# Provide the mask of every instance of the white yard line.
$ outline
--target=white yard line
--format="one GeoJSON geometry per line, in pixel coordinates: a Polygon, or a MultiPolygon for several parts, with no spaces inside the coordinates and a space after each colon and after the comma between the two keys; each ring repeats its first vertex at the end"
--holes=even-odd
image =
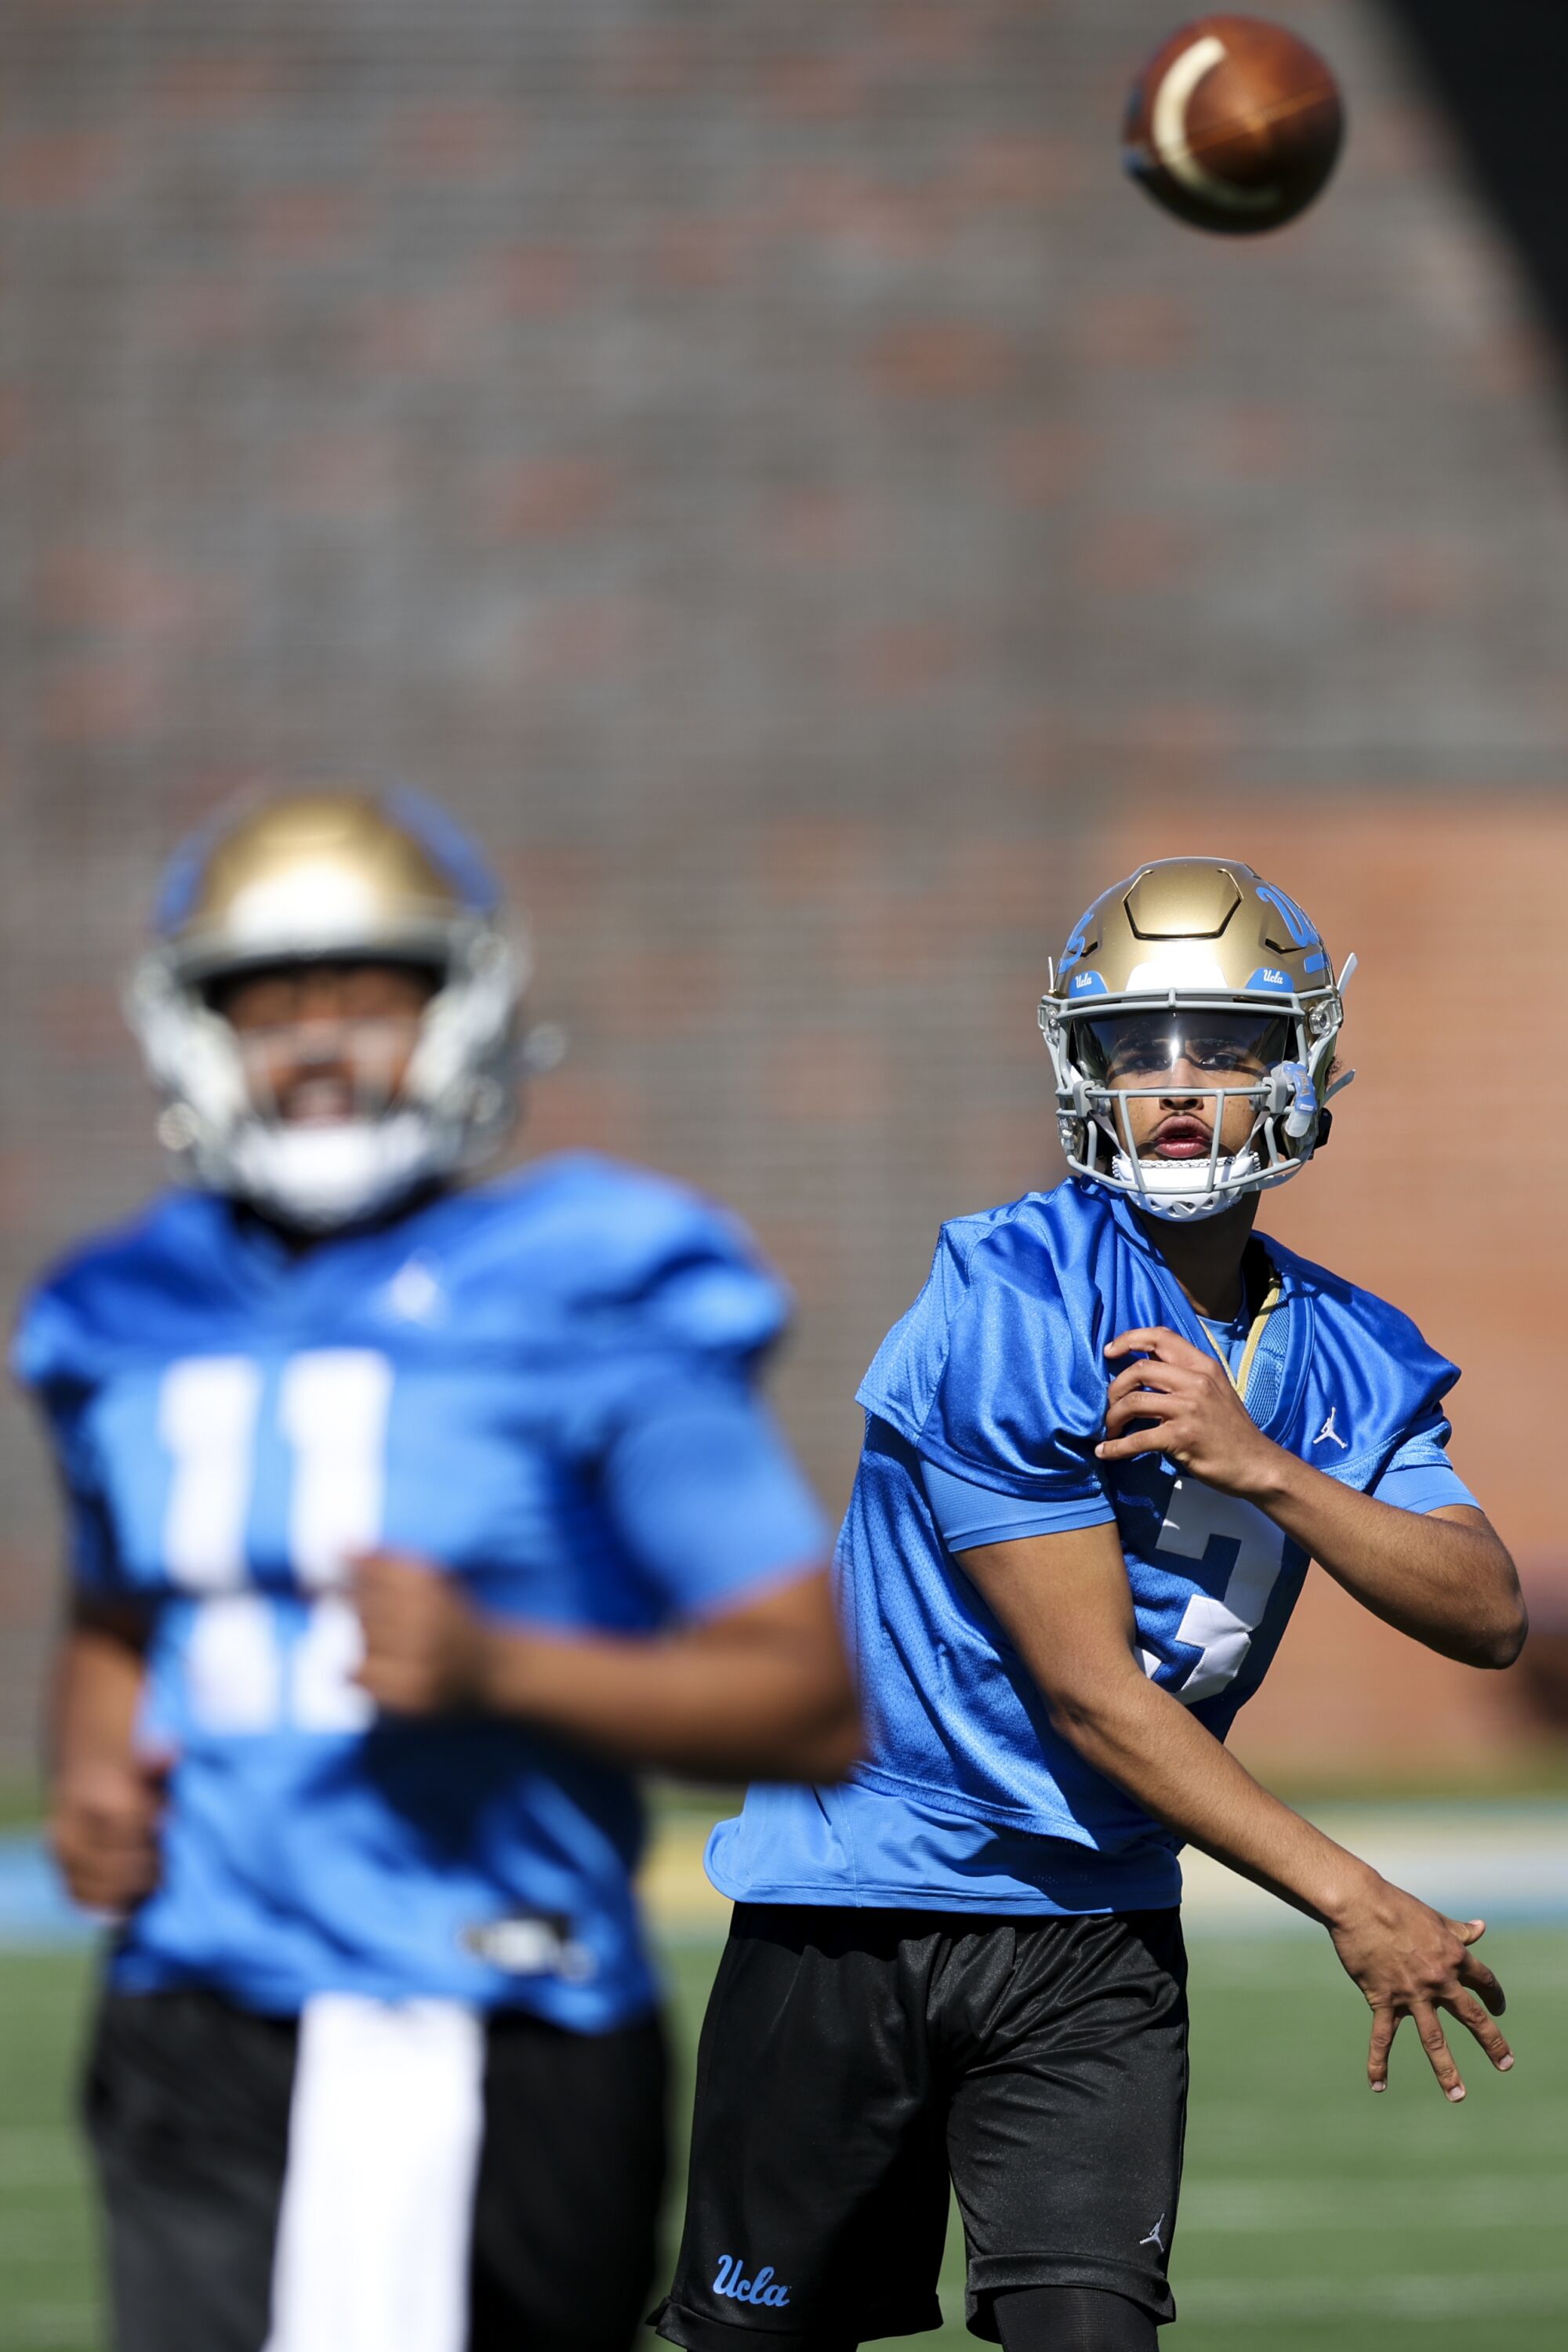
{"type": "MultiPolygon", "coordinates": [[[[1353,2323],[1373,2319],[1426,2323],[1471,2317],[1489,2321],[1498,2315],[1568,2317],[1568,2271],[1510,2276],[1503,2273],[1412,2273],[1333,2283],[1318,2276],[1257,2281],[1174,2282],[1180,2320],[1209,2324],[1337,2320],[1353,2323]]],[[[1487,2352],[1497,2339],[1486,2339],[1487,2352]]]]}
{"type": "Polygon", "coordinates": [[[1435,2183],[1401,2179],[1326,2181],[1321,2179],[1196,2179],[1184,2189],[1177,2235],[1317,2231],[1436,2229],[1445,2232],[1518,2227],[1536,2231],[1561,2231],[1568,2215],[1568,2175],[1489,2175],[1472,2179],[1435,2183]]]}

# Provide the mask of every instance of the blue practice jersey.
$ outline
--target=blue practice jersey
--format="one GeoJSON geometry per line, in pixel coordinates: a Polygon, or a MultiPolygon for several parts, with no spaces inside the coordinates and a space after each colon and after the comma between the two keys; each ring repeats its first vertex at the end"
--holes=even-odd
{"type": "MultiPolygon", "coordinates": [[[[1026,1507],[1038,1528],[1114,1518],[1124,1552],[1144,1669],[1221,1739],[1268,1670],[1300,1590],[1308,1557],[1258,1507],[1206,1486],[1157,1454],[1100,1465],[1109,1367],[1102,1349],[1121,1330],[1161,1324],[1206,1349],[1203,1326],[1126,1202],[1077,1180],[944,1228],[925,1290],[882,1345],[858,1393],[868,1416],[864,1452],[837,1553],[837,1574],[870,1729],[868,1756],[842,1790],[758,1789],[710,1841],[710,1875],[735,1899],[994,1911],[1087,1912],[1166,1906],[1180,1898],[1179,1841],[1060,1737],[1028,1672],[948,1548],[928,1485],[952,1481],[1026,1507]]],[[[1447,1428],[1438,1406],[1458,1374],[1394,1307],[1269,1241],[1278,1289],[1255,1328],[1244,1387],[1248,1412],[1271,1439],[1351,1487],[1371,1492],[1398,1461],[1401,1476],[1441,1476],[1447,1428]]]]}
{"type": "Polygon", "coordinates": [[[92,1593],[145,1601],[153,1617],[144,1738],[174,1756],[160,1884],[118,1938],[112,1979],[127,1990],[205,1984],[258,2011],[291,2013],[322,1990],[515,2004],[577,2031],[601,2031],[646,2011],[652,1994],[630,1887],[643,1833],[635,1787],[624,1770],[502,1721],[380,1719],[354,1680],[358,1624],[341,1590],[348,1560],[377,1545],[424,1557],[457,1576],[484,1611],[561,1630],[637,1635],[725,1608],[822,1558],[824,1537],[812,1499],[752,1388],[757,1362],[785,1321],[785,1296],[730,1219],[679,1186],[585,1154],[566,1156],[291,1255],[268,1229],[199,1192],[168,1196],[132,1230],[89,1247],[42,1285],[24,1314],[16,1360],[47,1412],[68,1495],[75,1578],[92,1593]]]}

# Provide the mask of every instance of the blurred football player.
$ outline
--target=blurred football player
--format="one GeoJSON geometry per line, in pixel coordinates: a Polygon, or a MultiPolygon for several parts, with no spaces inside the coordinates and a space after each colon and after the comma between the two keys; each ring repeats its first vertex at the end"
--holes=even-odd
{"type": "Polygon", "coordinates": [[[1326,1135],[1342,1003],[1319,933],[1293,901],[1238,862],[1184,857],[1148,866],[1095,901],[1069,941],[1041,1006],[1070,1179],[944,1229],[926,1289],[881,1347],[860,1391],[868,1429],[838,1564],[869,1723],[868,1757],[841,1789],[756,1790],[710,1844],[710,1875],[738,1904],[705,2028],[685,2241],[661,2332],[692,2352],[733,2352],[739,2329],[818,2351],[938,2325],[935,2285],[952,2179],[965,2222],[971,2331],[1015,2352],[1147,2352],[1173,2310],[1166,2275],[1177,2201],[1187,2066],[1178,1849],[1190,1842],[1321,1921],[1373,2011],[1369,2079],[1381,2091],[1396,2026],[1410,2015],[1447,2097],[1465,2095],[1438,2014],[1448,2011],[1505,2069],[1500,1988],[1472,1950],[1482,1923],[1451,1921],[1386,1882],[1263,1790],[1220,1744],[1274,1655],[1311,1558],[1372,1612],[1452,1659],[1506,1666],[1524,1638],[1512,1562],[1447,1460],[1444,1398],[1458,1374],[1400,1312],[1251,1230],[1262,1192],[1300,1173],[1326,1135]]]}
{"type": "Polygon", "coordinates": [[[677,1184],[586,1153],[552,1158],[472,1190],[458,1180],[502,1140],[511,1113],[524,961],[478,854],[438,812],[410,798],[331,792],[278,800],[216,827],[176,856],[129,1005],[163,1103],[159,1134],[189,1179],[125,1231],[90,1244],[43,1283],[24,1315],[17,1361],[47,1414],[69,1507],[74,1599],[56,1677],[51,1835],[72,1893],[121,1918],[89,2063],[89,2120],[105,2203],[118,2352],[620,2351],[646,2303],[663,2163],[663,2049],[631,1885],[643,1833],[631,1770],[835,1777],[853,1756],[857,1725],[812,1497],[754,1391],[758,1366],[786,1317],[782,1289],[731,1219],[677,1184]]]}

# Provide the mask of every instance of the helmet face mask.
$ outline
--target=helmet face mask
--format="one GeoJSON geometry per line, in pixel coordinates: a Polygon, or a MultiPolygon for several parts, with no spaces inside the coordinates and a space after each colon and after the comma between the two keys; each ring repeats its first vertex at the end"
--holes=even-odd
{"type": "Polygon", "coordinates": [[[1175,859],[1142,869],[1096,901],[1075,929],[1040,1006],[1040,1022],[1056,1070],[1060,1139],[1072,1172],[1131,1196],[1147,1213],[1174,1222],[1207,1218],[1300,1172],[1326,1133],[1326,1097],[1352,1076],[1333,1077],[1335,1048],[1342,1014],[1340,993],[1318,934],[1300,908],[1236,860],[1175,859]]]}
{"type": "Polygon", "coordinates": [[[292,1229],[324,1232],[372,1215],[489,1156],[510,1127],[517,1085],[517,1012],[527,964],[499,925],[499,896],[476,855],[441,815],[411,797],[335,793],[303,795],[263,805],[176,854],[165,889],[157,942],[132,973],[126,1008],[163,1102],[158,1132],[182,1174],[203,1188],[237,1197],[292,1229]]]}

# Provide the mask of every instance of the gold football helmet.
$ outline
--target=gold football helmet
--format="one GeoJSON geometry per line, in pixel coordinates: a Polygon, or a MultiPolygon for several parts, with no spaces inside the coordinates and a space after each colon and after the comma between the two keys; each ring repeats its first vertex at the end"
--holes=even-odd
{"type": "Polygon", "coordinates": [[[501,929],[500,891],[476,848],[442,812],[412,793],[336,790],[291,794],[226,814],[177,851],[165,874],[155,915],[155,942],[131,975],[126,1007],[162,1100],[159,1137],[184,1173],[206,1189],[230,1193],[304,1229],[324,1229],[352,1222],[486,1156],[506,1132],[513,1111],[517,1075],[516,1013],[529,968],[525,947],[501,929]],[[317,1126],[290,1125],[256,1097],[235,1032],[216,1007],[223,983],[260,968],[332,960],[405,962],[428,971],[434,982],[406,1071],[395,1094],[357,1103],[354,1116],[317,1126]]]}
{"type": "Polygon", "coordinates": [[[1246,1193],[1286,1181],[1304,1166],[1328,1133],[1327,1100],[1355,1075],[1331,1076],[1352,957],[1336,980],[1319,932],[1297,903],[1240,861],[1187,856],[1145,866],[1099,898],[1075,927],[1058,964],[1051,965],[1038,1016],[1056,1071],[1059,1136],[1072,1172],[1129,1195],[1153,1214],[1173,1221],[1217,1214],[1246,1193]],[[1130,1103],[1140,1097],[1169,1101],[1175,1093],[1213,1111],[1207,1148],[1182,1160],[1142,1155],[1133,1136],[1130,1103]],[[1239,1097],[1253,1108],[1250,1132],[1228,1150],[1222,1145],[1227,1106],[1239,1097]]]}

